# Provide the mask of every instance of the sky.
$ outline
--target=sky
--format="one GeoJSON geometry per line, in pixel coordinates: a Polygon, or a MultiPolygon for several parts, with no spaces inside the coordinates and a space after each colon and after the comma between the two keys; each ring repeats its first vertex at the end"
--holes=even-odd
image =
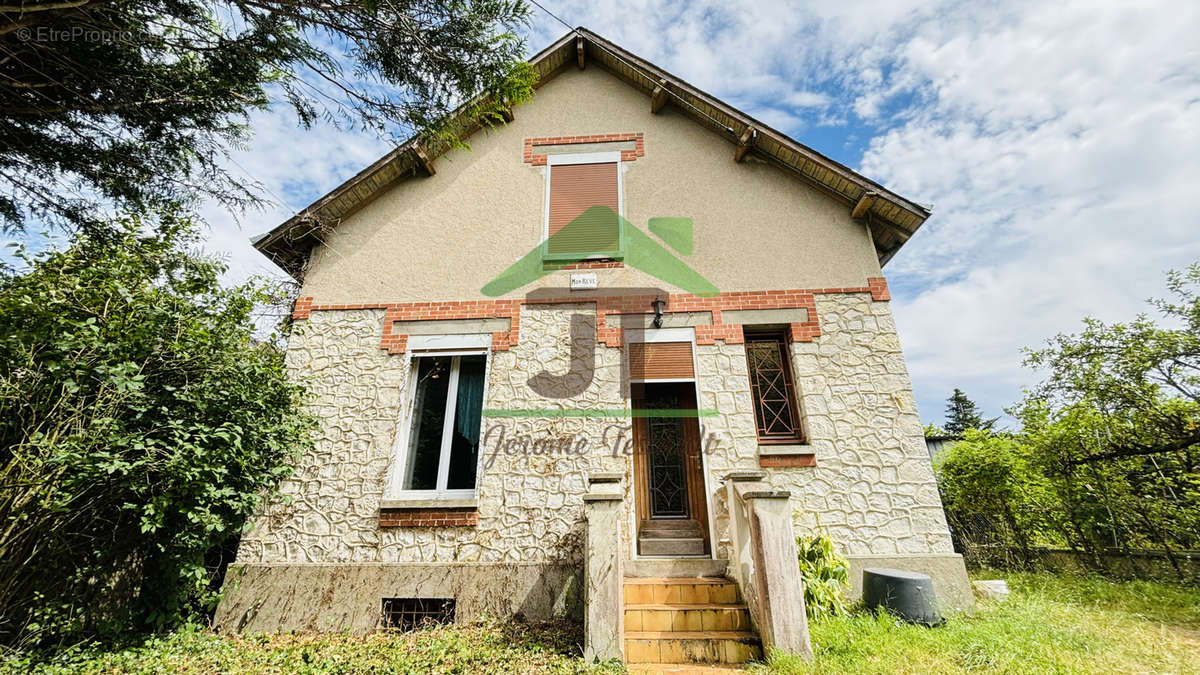
{"type": "MultiPolygon", "coordinates": [[[[1115,322],[1148,310],[1145,300],[1164,294],[1164,272],[1200,259],[1200,3],[1143,1],[915,2],[907,0],[792,2],[761,0],[747,3],[547,0],[541,4],[571,24],[584,26],[918,203],[933,204],[933,215],[884,270],[923,421],[941,423],[946,398],[956,386],[967,392],[989,416],[999,415],[1040,377],[1021,366],[1023,347],[1037,346],[1056,333],[1077,330],[1084,315],[1115,322]]],[[[320,126],[303,132],[286,106],[252,115],[253,141],[233,155],[230,171],[259,182],[275,206],[235,218],[215,204],[202,207],[211,228],[207,248],[227,257],[233,278],[279,271],[249,245],[249,237],[270,229],[389,150],[379,138],[320,126]]],[[[536,7],[526,41],[531,55],[562,35],[567,28],[536,7]]]]}

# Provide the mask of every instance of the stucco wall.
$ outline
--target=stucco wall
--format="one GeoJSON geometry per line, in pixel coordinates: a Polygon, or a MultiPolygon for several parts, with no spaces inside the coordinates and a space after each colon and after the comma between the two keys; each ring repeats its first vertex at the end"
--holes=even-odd
{"type": "MultiPolygon", "coordinates": [[[[326,244],[316,249],[301,293],[319,304],[477,299],[483,285],[543,239],[545,169],[522,162],[524,138],[634,132],[645,133],[645,156],[623,164],[625,216],[643,230],[651,216],[685,216],[695,220],[695,253],[684,260],[723,291],[858,286],[881,272],[865,226],[849,218],[850,206],[790,174],[753,158],[735,164],[732,144],[689,120],[668,106],[657,116],[649,111],[649,99],[600,69],[591,67],[584,71],[569,69],[539,89],[532,102],[517,108],[514,123],[469,138],[470,150],[455,150],[436,160],[437,175],[404,180],[338,225],[326,244]]],[[[600,288],[662,286],[662,282],[633,269],[598,270],[600,288]]],[[[566,286],[567,271],[546,277],[533,286],[566,286]]]]}

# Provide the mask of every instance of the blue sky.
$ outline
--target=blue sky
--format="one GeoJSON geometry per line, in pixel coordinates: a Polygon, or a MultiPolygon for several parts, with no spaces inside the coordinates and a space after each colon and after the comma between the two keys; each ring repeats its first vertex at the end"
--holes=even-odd
{"type": "MultiPolygon", "coordinates": [[[[964,389],[992,416],[1017,400],[1038,375],[1021,368],[1021,347],[1036,345],[1058,332],[1076,330],[1084,316],[1120,321],[1147,309],[1144,300],[1163,293],[1163,271],[1200,259],[1200,211],[1194,208],[1200,178],[1200,4],[1145,0],[1133,3],[1104,0],[941,2],[898,0],[693,2],[548,0],[544,5],[572,24],[585,26],[913,200],[934,205],[934,215],[884,270],[893,291],[893,306],[923,420],[941,422],[944,400],[955,386],[964,389]]],[[[249,246],[248,237],[267,230],[382,155],[389,146],[378,138],[322,127],[299,131],[293,113],[281,107],[253,115],[254,141],[234,154],[233,172],[261,182],[280,204],[235,218],[212,204],[203,209],[212,227],[208,247],[229,257],[232,277],[278,272],[249,246]]],[[[530,55],[565,33],[564,27],[536,8],[527,38],[530,55]]]]}

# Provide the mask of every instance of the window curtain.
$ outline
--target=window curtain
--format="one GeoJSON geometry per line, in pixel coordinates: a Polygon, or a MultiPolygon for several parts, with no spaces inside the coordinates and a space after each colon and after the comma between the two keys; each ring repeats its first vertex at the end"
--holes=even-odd
{"type": "Polygon", "coordinates": [[[464,357],[460,367],[456,407],[455,432],[470,441],[472,446],[478,446],[481,423],[482,398],[484,383],[484,366],[482,356],[469,359],[464,357]]]}

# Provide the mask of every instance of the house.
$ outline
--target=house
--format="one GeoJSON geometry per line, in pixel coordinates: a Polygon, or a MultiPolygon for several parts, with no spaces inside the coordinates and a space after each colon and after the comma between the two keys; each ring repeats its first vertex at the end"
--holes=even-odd
{"type": "Polygon", "coordinates": [[[469,148],[441,148],[413,138],[254,243],[258,249],[303,282],[287,353],[288,366],[316,393],[310,407],[320,421],[316,445],[244,534],[215,623],[229,630],[365,630],[487,614],[585,617],[588,655],[640,661],[739,661],[759,655],[763,646],[807,649],[793,536],[826,531],[850,560],[857,591],[864,567],[893,567],[929,573],[945,607],[971,602],[962,558],[953,551],[881,270],[930,212],[581,27],[531,59],[540,79],[536,95],[496,128],[470,131],[469,148]]]}
{"type": "Polygon", "coordinates": [[[961,437],[954,435],[937,435],[933,436],[926,436],[925,439],[927,449],[931,462],[948,451],[957,441],[962,440],[961,437]]]}

